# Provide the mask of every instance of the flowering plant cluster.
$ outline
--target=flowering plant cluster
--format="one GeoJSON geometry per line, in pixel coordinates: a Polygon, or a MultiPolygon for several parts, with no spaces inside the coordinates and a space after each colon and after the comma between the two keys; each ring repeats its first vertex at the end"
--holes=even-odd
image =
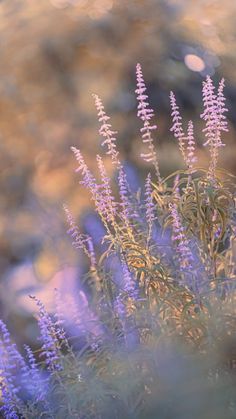
{"type": "Polygon", "coordinates": [[[74,247],[83,251],[91,266],[86,276],[86,292],[82,289],[70,296],[55,295],[57,309],[54,315],[49,314],[42,303],[33,297],[39,310],[38,319],[42,345],[39,355],[26,346],[19,351],[12,340],[5,324],[0,321],[0,375],[1,407],[3,417],[32,419],[37,418],[168,418],[234,418],[236,414],[235,389],[236,338],[235,305],[235,239],[236,223],[235,192],[233,176],[217,167],[219,148],[223,146],[221,133],[228,130],[225,114],[224,80],[220,81],[217,91],[209,75],[203,83],[203,112],[201,117],[205,123],[203,130],[206,138],[204,146],[209,147],[210,159],[209,169],[197,167],[193,122],[189,121],[185,130],[174,93],[170,93],[171,114],[173,122],[171,130],[178,143],[186,167],[162,179],[159,167],[158,154],[154,145],[154,135],[158,127],[153,123],[154,113],[149,104],[141,64],[136,65],[138,114],[141,121],[141,135],[146,151],[140,155],[147,162],[153,164],[153,173],[148,173],[143,192],[133,193],[116,144],[116,134],[100,98],[94,95],[100,126],[99,132],[103,139],[103,144],[117,174],[117,191],[113,190],[103,159],[99,154],[96,158],[100,180],[92,174],[79,149],[72,147],[78,166],[82,185],[90,191],[92,200],[106,231],[103,240],[106,249],[98,258],[91,236],[81,233],[68,207],[64,206],[74,247]]]}

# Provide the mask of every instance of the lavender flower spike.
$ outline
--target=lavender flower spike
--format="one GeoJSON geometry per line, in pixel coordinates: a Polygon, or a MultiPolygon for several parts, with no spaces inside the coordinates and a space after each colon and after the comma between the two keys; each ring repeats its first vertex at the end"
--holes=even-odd
{"type": "Polygon", "coordinates": [[[2,320],[0,320],[0,345],[2,342],[2,344],[5,349],[7,353],[7,356],[10,361],[10,366],[12,369],[17,368],[23,368],[25,367],[25,363],[24,359],[17,349],[16,344],[11,342],[10,334],[6,326],[2,320]]]}
{"type": "Polygon", "coordinates": [[[95,199],[95,197],[97,190],[97,185],[95,179],[88,168],[87,164],[85,162],[80,150],[75,147],[71,147],[71,149],[75,155],[76,159],[79,164],[78,168],[76,169],[76,173],[77,172],[81,171],[83,178],[83,179],[80,183],[82,184],[90,190],[92,194],[93,199],[95,199]]]}
{"type": "Polygon", "coordinates": [[[118,157],[119,153],[116,148],[116,139],[115,134],[116,136],[117,132],[111,129],[111,124],[107,122],[110,120],[110,117],[106,115],[102,101],[97,94],[93,94],[93,96],[95,100],[95,105],[97,109],[98,112],[99,122],[101,122],[101,126],[99,130],[99,134],[104,137],[104,139],[102,143],[102,146],[106,145],[108,149],[107,154],[111,155],[112,161],[113,164],[120,168],[121,164],[118,157]]]}
{"type": "Polygon", "coordinates": [[[221,147],[225,145],[221,139],[221,131],[228,131],[227,124],[224,113],[228,110],[225,107],[225,99],[223,93],[224,84],[224,80],[222,79],[219,85],[217,95],[215,93],[215,88],[211,79],[208,75],[203,83],[203,99],[204,111],[201,115],[201,117],[206,123],[206,127],[202,130],[205,134],[207,140],[205,141],[204,146],[209,146],[210,150],[211,160],[208,175],[210,179],[214,180],[219,151],[217,150],[221,147]]]}
{"type": "MultiPolygon", "coordinates": [[[[134,215],[132,209],[132,205],[129,199],[129,187],[127,179],[126,174],[123,167],[119,170],[118,177],[119,191],[121,203],[120,202],[121,210],[121,217],[123,220],[127,229],[128,229],[129,233],[132,233],[130,228],[130,218],[134,215]]],[[[132,234],[132,237],[134,240],[133,236],[132,234]]]]}
{"type": "Polygon", "coordinates": [[[225,102],[226,100],[223,93],[224,88],[225,84],[225,80],[222,78],[219,84],[217,94],[217,107],[219,119],[219,123],[221,131],[229,132],[228,131],[228,124],[226,118],[226,117],[224,114],[224,113],[229,111],[228,110],[225,105],[225,102]]]}
{"type": "Polygon", "coordinates": [[[145,192],[146,200],[145,198],[146,214],[146,218],[148,226],[148,238],[147,242],[149,242],[151,238],[152,235],[153,223],[156,218],[155,213],[155,206],[153,202],[152,195],[151,176],[151,174],[149,173],[146,179],[145,186],[145,192]]]}
{"type": "Polygon", "coordinates": [[[181,269],[191,268],[192,267],[193,257],[191,251],[189,247],[189,242],[185,234],[184,229],[181,222],[180,216],[178,212],[177,204],[175,203],[170,203],[169,206],[171,214],[172,220],[172,226],[173,230],[172,239],[176,244],[176,249],[178,256],[181,269]]]}
{"type": "Polygon", "coordinates": [[[47,395],[47,387],[48,383],[46,379],[43,379],[39,368],[36,362],[36,360],[33,353],[31,349],[28,345],[24,345],[24,346],[27,356],[30,368],[25,369],[23,372],[23,376],[26,387],[33,396],[36,402],[43,402],[49,408],[47,400],[46,401],[47,395]]]}
{"type": "Polygon", "coordinates": [[[180,115],[179,110],[179,106],[177,105],[175,96],[173,92],[171,90],[170,95],[170,102],[172,111],[171,115],[173,120],[173,124],[170,130],[170,131],[174,133],[175,139],[176,137],[179,143],[179,148],[183,156],[185,163],[187,159],[185,147],[185,136],[182,125],[182,118],[180,115]]]}
{"type": "Polygon", "coordinates": [[[75,221],[71,213],[66,205],[64,203],[63,207],[67,218],[68,223],[70,227],[67,233],[70,234],[73,239],[72,245],[77,249],[82,249],[88,257],[90,260],[92,269],[93,268],[95,268],[96,264],[96,260],[93,243],[91,237],[88,235],[84,235],[79,232],[79,229],[75,222],[75,221]]]}
{"type": "Polygon", "coordinates": [[[125,262],[123,260],[122,262],[122,273],[123,275],[121,283],[122,290],[120,290],[118,294],[114,303],[114,306],[121,321],[124,329],[125,329],[126,315],[125,295],[123,293],[124,290],[128,295],[128,297],[134,298],[136,297],[135,286],[133,279],[131,275],[125,262]]]}
{"type": "Polygon", "coordinates": [[[161,183],[161,179],[158,161],[156,152],[154,147],[152,135],[152,131],[157,129],[157,125],[151,125],[150,120],[154,115],[154,111],[150,106],[147,100],[148,96],[145,94],[146,90],[145,82],[144,82],[141,65],[138,63],[136,67],[137,87],[135,93],[137,94],[138,108],[137,116],[142,120],[143,126],[140,130],[142,134],[143,143],[147,143],[149,151],[149,153],[142,153],[141,156],[146,162],[152,162],[155,168],[156,173],[159,183],[161,183]]]}
{"type": "Polygon", "coordinates": [[[1,400],[2,404],[0,408],[0,412],[3,412],[5,418],[10,419],[18,419],[18,413],[16,412],[21,412],[23,408],[23,404],[18,395],[20,389],[15,383],[14,375],[16,371],[26,368],[26,365],[23,358],[18,351],[15,344],[14,345],[11,341],[9,332],[5,324],[0,320],[0,388],[1,400]]]}
{"type": "Polygon", "coordinates": [[[53,371],[62,370],[62,366],[60,362],[59,345],[59,336],[65,335],[58,329],[57,331],[56,327],[48,313],[47,313],[43,304],[35,297],[30,297],[35,300],[37,305],[39,308],[38,324],[40,329],[42,342],[43,342],[42,349],[42,355],[44,355],[46,360],[46,364],[49,371],[53,371]]]}
{"type": "Polygon", "coordinates": [[[116,205],[115,201],[110,185],[110,180],[108,176],[102,159],[100,155],[97,155],[96,157],[99,170],[102,182],[102,187],[100,190],[100,194],[103,195],[103,200],[106,202],[105,209],[107,213],[107,217],[108,221],[115,223],[116,209],[116,205]]]}
{"type": "Polygon", "coordinates": [[[9,391],[9,384],[7,389],[6,385],[1,382],[0,385],[1,397],[2,401],[2,405],[0,408],[0,412],[2,412],[4,416],[4,418],[9,419],[19,419],[19,416],[16,410],[15,401],[14,402],[15,396],[15,389],[11,387],[11,391],[9,391]]]}
{"type": "Polygon", "coordinates": [[[87,166],[81,153],[76,147],[71,147],[71,150],[74,152],[77,162],[78,160],[79,166],[76,170],[77,172],[80,171],[82,172],[83,179],[80,183],[84,185],[90,190],[92,197],[93,201],[95,202],[95,206],[97,211],[101,218],[109,234],[109,228],[107,222],[108,222],[107,218],[105,218],[104,214],[106,214],[106,203],[101,194],[100,191],[99,184],[98,186],[94,177],[91,173],[87,166]]]}
{"type": "Polygon", "coordinates": [[[197,158],[195,154],[195,140],[193,130],[193,123],[191,120],[188,122],[187,137],[187,155],[186,162],[189,169],[190,170],[194,169],[193,168],[193,164],[197,161],[197,158]]]}
{"type": "Polygon", "coordinates": [[[124,289],[129,295],[131,297],[135,298],[137,293],[135,287],[136,289],[136,286],[134,278],[127,264],[123,259],[121,263],[122,265],[123,279],[124,285],[124,289]]]}
{"type": "Polygon", "coordinates": [[[67,221],[70,227],[67,233],[70,234],[74,241],[72,243],[74,247],[78,249],[79,248],[84,250],[86,254],[86,248],[83,235],[79,232],[79,229],[75,222],[75,221],[70,211],[66,205],[64,203],[63,208],[64,210],[66,215],[67,221]]]}

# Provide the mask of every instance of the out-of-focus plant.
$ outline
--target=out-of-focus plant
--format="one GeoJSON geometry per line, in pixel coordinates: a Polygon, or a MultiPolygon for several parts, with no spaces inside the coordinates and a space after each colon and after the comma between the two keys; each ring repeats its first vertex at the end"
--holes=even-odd
{"type": "Polygon", "coordinates": [[[89,189],[93,202],[106,230],[103,240],[107,250],[98,256],[90,236],[81,233],[68,208],[64,206],[75,248],[83,250],[90,263],[90,268],[84,278],[85,288],[74,295],[61,295],[57,290],[55,315],[49,315],[40,301],[33,297],[39,309],[38,320],[42,344],[39,353],[34,353],[27,345],[24,357],[13,342],[4,323],[0,322],[0,366],[2,411],[5,418],[161,418],[234,418],[236,414],[235,393],[236,332],[235,311],[235,189],[232,175],[217,167],[219,150],[223,145],[221,135],[227,128],[225,100],[223,92],[224,80],[220,82],[217,91],[209,75],[203,85],[203,112],[201,117],[205,122],[206,145],[210,150],[210,162],[208,170],[196,166],[195,143],[193,124],[190,120],[185,131],[174,93],[170,94],[173,124],[171,129],[178,142],[186,167],[163,179],[159,169],[158,154],[154,145],[154,133],[158,128],[153,122],[154,112],[149,105],[141,65],[137,64],[137,97],[142,139],[148,150],[141,156],[148,162],[152,163],[155,173],[147,175],[144,190],[133,193],[116,145],[116,136],[100,98],[94,94],[100,125],[99,133],[104,138],[102,143],[118,175],[118,189],[114,194],[102,157],[96,156],[100,180],[95,179],[78,148],[72,147],[82,179],[81,184],[89,189]]]}

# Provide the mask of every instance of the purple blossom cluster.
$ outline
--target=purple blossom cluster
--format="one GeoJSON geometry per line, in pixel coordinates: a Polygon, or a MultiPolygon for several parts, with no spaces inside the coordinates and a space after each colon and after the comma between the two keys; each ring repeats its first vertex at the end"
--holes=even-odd
{"type": "Polygon", "coordinates": [[[152,196],[152,195],[151,174],[149,173],[146,179],[145,186],[145,202],[146,214],[146,218],[148,226],[148,243],[150,240],[152,235],[153,225],[153,224],[156,219],[156,213],[155,215],[156,209],[155,204],[154,204],[152,196]]]}
{"type": "Polygon", "coordinates": [[[112,192],[110,184],[110,178],[109,178],[105,167],[102,159],[100,155],[97,155],[97,162],[102,182],[100,192],[103,196],[103,202],[105,203],[104,210],[106,214],[106,219],[110,222],[114,224],[114,222],[116,214],[116,203],[113,195],[112,192]]]}
{"type": "Polygon", "coordinates": [[[138,332],[132,328],[131,316],[127,309],[127,300],[131,299],[135,302],[137,300],[139,295],[137,285],[136,278],[130,270],[126,262],[122,256],[120,262],[122,278],[119,289],[118,294],[116,298],[114,306],[120,321],[122,325],[124,334],[125,340],[127,347],[133,347],[139,340],[138,332]]]}
{"type": "Polygon", "coordinates": [[[120,167],[120,162],[118,156],[119,154],[116,148],[116,139],[115,134],[116,136],[117,132],[112,130],[111,124],[108,122],[110,118],[106,113],[104,109],[104,107],[101,100],[98,95],[94,94],[95,104],[96,107],[98,112],[99,122],[101,122],[101,126],[99,130],[99,134],[104,137],[104,139],[102,143],[103,146],[106,145],[108,149],[107,154],[111,156],[112,160],[112,163],[118,167],[120,167]]]}
{"type": "Polygon", "coordinates": [[[149,153],[142,153],[141,156],[146,162],[150,162],[154,165],[157,177],[159,182],[161,182],[161,178],[157,156],[157,153],[154,146],[154,141],[152,136],[152,132],[158,128],[155,124],[151,124],[150,121],[154,115],[154,111],[150,106],[147,100],[146,87],[143,76],[141,65],[138,63],[136,67],[137,87],[135,93],[137,94],[138,108],[137,116],[142,120],[143,124],[142,128],[140,129],[142,136],[143,142],[148,145],[149,153]]]}
{"type": "Polygon", "coordinates": [[[225,105],[225,98],[223,93],[224,87],[224,79],[221,80],[219,84],[217,94],[215,91],[215,87],[212,80],[210,76],[206,76],[206,81],[203,82],[203,99],[204,111],[201,115],[201,118],[206,122],[206,126],[203,130],[204,134],[205,132],[206,140],[203,146],[209,146],[210,150],[211,160],[208,175],[210,179],[214,180],[219,151],[218,149],[226,145],[222,142],[221,135],[222,131],[227,132],[228,130],[227,122],[224,113],[228,111],[225,105]]]}
{"type": "Polygon", "coordinates": [[[126,227],[129,228],[131,218],[135,216],[134,210],[130,201],[130,193],[129,186],[126,174],[123,167],[121,167],[118,173],[118,178],[119,192],[120,198],[121,218],[123,221],[126,227]]]}
{"type": "Polygon", "coordinates": [[[61,362],[60,351],[60,339],[62,342],[65,337],[65,332],[61,328],[56,326],[49,314],[47,312],[42,302],[35,297],[30,297],[34,299],[39,309],[38,316],[38,323],[40,331],[42,343],[42,351],[41,356],[44,356],[47,368],[51,372],[55,371],[59,371],[63,369],[61,362]]]}
{"type": "Polygon", "coordinates": [[[193,168],[193,164],[197,162],[197,157],[195,154],[195,146],[196,148],[195,142],[193,124],[194,123],[190,120],[188,123],[187,134],[187,150],[186,163],[189,169],[192,170],[193,168]]]}
{"type": "Polygon", "coordinates": [[[25,368],[25,363],[22,357],[16,348],[15,344],[11,342],[10,334],[4,323],[0,319],[0,375],[1,379],[0,384],[0,389],[2,401],[2,405],[0,410],[4,415],[7,419],[18,419],[18,415],[17,413],[22,406],[22,403],[18,395],[19,393],[19,388],[16,382],[16,376],[21,367],[25,368]]]}
{"type": "MultiPolygon", "coordinates": [[[[76,159],[80,166],[76,170],[76,172],[81,172],[82,176],[82,180],[80,183],[84,185],[90,192],[93,200],[95,204],[95,207],[102,220],[104,224],[109,233],[109,229],[108,225],[111,218],[111,214],[107,208],[107,204],[105,194],[109,191],[107,190],[104,191],[104,184],[99,186],[94,177],[91,173],[80,151],[75,147],[71,147],[71,148],[75,155],[76,159]]],[[[105,176],[105,169],[102,175],[105,176]]],[[[114,205],[112,205],[114,212],[114,205]]],[[[109,198],[112,200],[112,197],[109,198]]],[[[101,164],[100,169],[101,171],[101,164]]]]}
{"type": "Polygon", "coordinates": [[[172,226],[173,230],[172,239],[176,246],[176,250],[181,270],[182,269],[189,269],[193,268],[193,257],[189,245],[189,240],[187,239],[185,230],[182,224],[181,219],[176,202],[169,203],[169,207],[172,219],[172,226]]]}
{"type": "Polygon", "coordinates": [[[6,419],[18,419],[20,414],[24,415],[24,405],[22,398],[31,400],[34,403],[41,403],[48,408],[47,393],[48,380],[44,378],[37,364],[31,348],[25,344],[26,355],[27,353],[28,363],[27,363],[17,349],[16,344],[11,342],[10,334],[5,324],[0,320],[0,378],[1,376],[0,388],[2,400],[2,406],[0,409],[3,413],[6,419]]]}
{"type": "Polygon", "coordinates": [[[82,249],[88,257],[90,260],[92,269],[93,268],[95,268],[97,263],[96,262],[96,257],[93,243],[92,238],[88,235],[81,234],[77,225],[71,213],[66,205],[63,206],[67,218],[67,222],[68,222],[70,228],[68,229],[67,233],[70,234],[73,240],[72,245],[77,249],[82,249]]]}
{"type": "Polygon", "coordinates": [[[185,134],[183,129],[182,118],[179,111],[179,107],[176,102],[176,98],[173,92],[171,90],[170,95],[170,102],[172,111],[171,116],[172,116],[173,124],[170,131],[174,133],[175,138],[177,139],[179,144],[179,148],[187,167],[191,170],[193,169],[193,165],[197,160],[195,153],[195,141],[193,129],[193,122],[191,121],[188,122],[187,135],[185,134]]]}
{"type": "Polygon", "coordinates": [[[77,161],[79,165],[77,169],[76,168],[76,172],[80,172],[82,173],[82,177],[81,184],[88,188],[91,192],[94,200],[96,199],[97,185],[95,179],[88,168],[87,164],[85,162],[80,150],[75,147],[71,147],[71,149],[75,155],[77,161]]]}
{"type": "Polygon", "coordinates": [[[37,363],[34,355],[32,349],[28,345],[24,345],[29,366],[23,369],[22,370],[22,375],[25,386],[29,393],[34,399],[37,403],[41,402],[49,407],[47,400],[48,384],[48,379],[42,373],[37,363]]]}
{"type": "Polygon", "coordinates": [[[185,135],[183,129],[182,122],[182,118],[179,111],[179,107],[176,102],[176,98],[174,93],[171,90],[170,95],[170,100],[171,108],[172,110],[171,115],[173,122],[173,124],[170,130],[170,131],[174,133],[175,138],[177,139],[179,143],[179,147],[184,159],[185,160],[186,160],[185,147],[185,135]]]}

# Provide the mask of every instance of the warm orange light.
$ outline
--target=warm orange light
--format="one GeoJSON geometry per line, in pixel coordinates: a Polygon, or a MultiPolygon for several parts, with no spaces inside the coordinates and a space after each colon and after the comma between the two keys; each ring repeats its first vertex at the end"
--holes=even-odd
{"type": "Polygon", "coordinates": [[[203,59],[196,55],[192,54],[187,54],[184,58],[185,65],[191,70],[193,71],[200,72],[204,70],[205,68],[205,64],[203,60],[203,59]]]}
{"type": "Polygon", "coordinates": [[[55,8],[62,9],[66,8],[68,5],[68,1],[66,0],[51,0],[51,3],[55,8]]]}

